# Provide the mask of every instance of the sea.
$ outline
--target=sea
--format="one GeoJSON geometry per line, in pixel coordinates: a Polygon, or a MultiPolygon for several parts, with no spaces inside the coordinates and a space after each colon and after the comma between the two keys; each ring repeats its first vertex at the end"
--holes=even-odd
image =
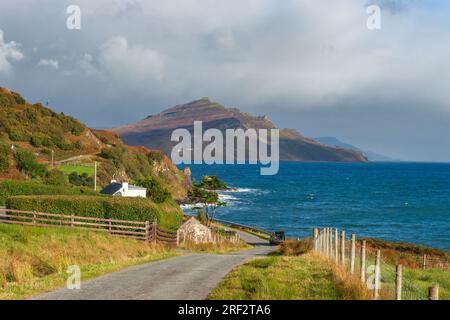
{"type": "MultiPolygon", "coordinates": [[[[266,229],[272,231],[285,231],[287,236],[301,238],[311,235],[313,227],[334,227],[346,230],[347,234],[354,233],[359,237],[373,237],[393,241],[421,244],[446,250],[450,250],[450,163],[315,163],[281,162],[278,174],[273,176],[260,176],[260,167],[256,165],[189,165],[194,180],[200,180],[203,175],[216,175],[226,182],[233,190],[220,192],[221,199],[228,205],[217,210],[217,217],[221,219],[266,229]]],[[[192,213],[192,208],[188,205],[182,208],[187,213],[192,213]]]]}

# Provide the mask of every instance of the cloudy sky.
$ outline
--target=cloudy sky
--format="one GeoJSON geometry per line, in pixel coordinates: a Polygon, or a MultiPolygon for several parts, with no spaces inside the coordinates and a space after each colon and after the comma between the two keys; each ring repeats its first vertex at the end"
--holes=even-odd
{"type": "Polygon", "coordinates": [[[309,136],[334,136],[361,147],[406,160],[437,161],[450,161],[450,3],[443,0],[172,0],[20,0],[1,0],[0,5],[0,86],[8,86],[33,102],[48,101],[52,108],[75,116],[93,127],[109,127],[136,121],[174,105],[206,96],[227,106],[233,106],[254,114],[267,114],[279,127],[292,127],[309,136]],[[81,8],[81,30],[68,30],[66,8],[73,3],[81,8]],[[367,5],[376,4],[381,8],[381,30],[367,29],[367,5]]]}

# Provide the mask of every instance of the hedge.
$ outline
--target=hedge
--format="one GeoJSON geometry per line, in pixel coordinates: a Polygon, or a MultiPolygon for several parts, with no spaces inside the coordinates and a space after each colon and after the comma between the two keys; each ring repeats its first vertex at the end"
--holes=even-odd
{"type": "Polygon", "coordinates": [[[175,202],[169,202],[162,204],[156,204],[148,199],[142,198],[129,198],[98,196],[82,196],[52,195],[50,196],[19,196],[9,197],[6,202],[7,208],[11,209],[59,214],[72,214],[81,216],[138,221],[152,221],[156,217],[161,227],[170,230],[176,230],[182,222],[183,219],[181,210],[175,202]]]}
{"type": "Polygon", "coordinates": [[[0,205],[4,205],[7,198],[11,196],[22,195],[98,195],[98,193],[90,189],[83,187],[72,187],[53,185],[46,185],[32,181],[6,180],[0,182],[0,205]]]}

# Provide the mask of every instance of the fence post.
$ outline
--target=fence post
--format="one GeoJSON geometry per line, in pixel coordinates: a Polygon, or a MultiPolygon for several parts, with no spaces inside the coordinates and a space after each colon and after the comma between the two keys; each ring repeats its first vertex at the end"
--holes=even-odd
{"type": "Polygon", "coordinates": [[[360,278],[361,282],[365,283],[366,273],[365,268],[366,250],[366,240],[364,240],[362,241],[361,250],[361,254],[360,258],[361,262],[360,269],[360,278]]]}
{"type": "Polygon", "coordinates": [[[145,221],[145,233],[146,233],[145,237],[145,241],[148,242],[150,241],[150,225],[149,221],[145,221]]]}
{"type": "Polygon", "coordinates": [[[317,252],[318,250],[318,230],[317,228],[313,228],[313,248],[314,252],[317,252]]]}
{"type": "Polygon", "coordinates": [[[110,234],[112,230],[112,222],[110,217],[108,220],[108,227],[110,234]]]}
{"type": "Polygon", "coordinates": [[[321,239],[322,245],[322,254],[325,254],[326,250],[325,236],[326,232],[325,234],[325,228],[323,228],[322,233],[322,241],[321,239]]]}
{"type": "Polygon", "coordinates": [[[431,300],[439,300],[439,286],[440,285],[436,284],[434,286],[429,288],[429,295],[428,299],[431,300]]]}
{"type": "Polygon", "coordinates": [[[152,226],[153,224],[153,238],[154,236],[153,242],[156,243],[157,243],[157,221],[156,217],[153,221],[152,226]]]}
{"type": "Polygon", "coordinates": [[[327,256],[328,254],[328,228],[324,228],[324,255],[327,256]]]}
{"type": "Polygon", "coordinates": [[[179,228],[176,233],[176,243],[178,247],[180,243],[179,234],[179,228]]]}
{"type": "Polygon", "coordinates": [[[322,255],[324,252],[324,231],[322,228],[321,232],[320,241],[320,251],[322,255]]]}
{"type": "Polygon", "coordinates": [[[329,257],[332,258],[333,256],[333,229],[331,226],[329,229],[329,257]]]}
{"type": "Polygon", "coordinates": [[[376,254],[375,269],[375,278],[374,295],[374,299],[378,299],[379,295],[380,284],[381,266],[380,267],[381,259],[381,250],[377,250],[376,254]]]}
{"type": "Polygon", "coordinates": [[[33,224],[36,224],[36,214],[33,213],[33,217],[32,220],[33,224]]]}
{"type": "Polygon", "coordinates": [[[317,252],[320,252],[320,229],[318,229],[317,232],[317,252]]]}
{"type": "Polygon", "coordinates": [[[73,227],[74,227],[74,214],[71,214],[71,222],[70,226],[73,227]]]}
{"type": "Polygon", "coordinates": [[[345,230],[342,230],[341,233],[341,248],[340,246],[341,252],[341,263],[344,267],[345,265],[345,230]]]}
{"type": "Polygon", "coordinates": [[[425,254],[423,255],[422,266],[425,271],[427,267],[427,255],[425,254]]]}
{"type": "Polygon", "coordinates": [[[396,266],[396,275],[395,286],[395,290],[396,300],[402,300],[402,265],[400,264],[396,266]]]}
{"type": "Polygon", "coordinates": [[[335,240],[334,238],[335,246],[335,253],[334,251],[335,258],[335,262],[338,263],[339,261],[338,247],[339,241],[338,230],[339,229],[335,228],[335,240]]]}
{"type": "Polygon", "coordinates": [[[351,245],[350,262],[350,272],[353,276],[354,272],[355,266],[356,242],[356,236],[357,235],[353,234],[351,236],[351,245]]]}

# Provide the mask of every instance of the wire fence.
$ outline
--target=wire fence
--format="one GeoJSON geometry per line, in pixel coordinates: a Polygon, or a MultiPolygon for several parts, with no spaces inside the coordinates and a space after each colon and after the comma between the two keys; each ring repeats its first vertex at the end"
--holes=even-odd
{"type": "MultiPolygon", "coordinates": [[[[367,245],[366,240],[361,240],[357,241],[355,234],[351,234],[350,237],[346,236],[345,230],[340,231],[336,228],[313,228],[313,250],[317,253],[333,260],[336,264],[343,265],[354,277],[358,277],[367,287],[372,293],[374,299],[398,300],[439,300],[439,287],[437,283],[427,288],[423,288],[417,285],[414,279],[408,278],[405,274],[406,268],[400,264],[393,264],[388,257],[383,255],[381,250],[367,245]]],[[[425,255],[422,259],[422,267],[426,268],[427,264],[444,268],[448,268],[447,262],[433,257],[427,257],[425,255]]]]}

